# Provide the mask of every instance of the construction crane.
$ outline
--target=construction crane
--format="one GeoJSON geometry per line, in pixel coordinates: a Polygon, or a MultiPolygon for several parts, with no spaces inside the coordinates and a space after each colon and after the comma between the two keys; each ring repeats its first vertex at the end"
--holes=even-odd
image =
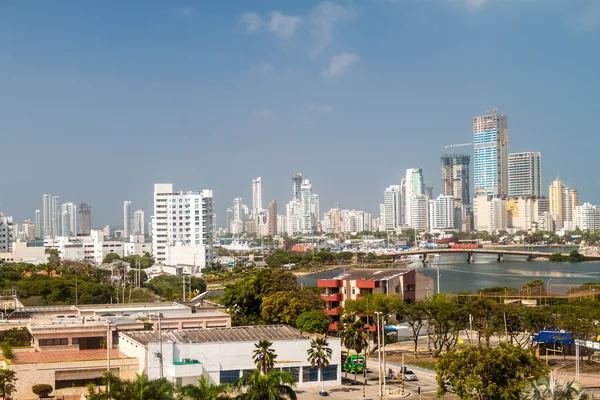
{"type": "Polygon", "coordinates": [[[488,110],[485,112],[492,114],[496,114],[496,113],[498,110],[497,106],[496,108],[495,106],[492,110],[488,110]]]}

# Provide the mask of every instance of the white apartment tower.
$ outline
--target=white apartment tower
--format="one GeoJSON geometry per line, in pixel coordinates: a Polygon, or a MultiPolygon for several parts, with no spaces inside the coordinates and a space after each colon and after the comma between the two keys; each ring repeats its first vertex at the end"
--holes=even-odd
{"type": "MultiPolygon", "coordinates": [[[[422,197],[425,199],[425,187],[422,170],[421,168],[410,168],[412,169],[407,169],[405,181],[405,201],[404,199],[406,213],[404,222],[410,227],[417,228],[413,223],[421,226],[422,215],[414,216],[412,214],[414,209],[421,209],[423,206],[419,200],[419,206],[413,206],[413,203],[417,198],[422,197]]],[[[425,218],[427,220],[428,208],[425,200],[425,218]]]]}
{"type": "Polygon", "coordinates": [[[63,206],[62,216],[61,227],[62,231],[61,236],[66,237],[67,237],[71,236],[70,217],[70,213],[66,210],[65,210],[63,206]]]}
{"type": "Polygon", "coordinates": [[[42,221],[41,217],[40,210],[36,210],[35,213],[35,238],[37,239],[41,239],[43,238],[42,234],[43,230],[42,221]]]}
{"type": "Polygon", "coordinates": [[[63,226],[64,222],[65,213],[69,214],[68,215],[68,225],[65,229],[64,225],[62,228],[63,236],[77,236],[79,223],[78,222],[79,218],[79,214],[77,209],[77,205],[71,202],[63,203],[61,207],[63,218],[63,226]]]}
{"type": "Polygon", "coordinates": [[[167,256],[167,247],[179,244],[183,246],[197,246],[204,245],[206,249],[206,264],[212,262],[213,256],[212,248],[213,242],[213,195],[212,190],[203,190],[199,192],[174,192],[172,184],[155,184],[154,193],[154,219],[152,237],[154,255],[157,263],[164,263],[167,256]]]}
{"type": "Polygon", "coordinates": [[[509,196],[533,196],[537,197],[542,196],[542,181],[541,158],[541,153],[537,152],[524,152],[520,153],[512,153],[508,155],[509,192],[509,196]]]}
{"type": "Polygon", "coordinates": [[[145,233],[145,224],[144,211],[142,210],[138,210],[134,212],[133,234],[136,235],[144,235],[145,233]]]}
{"type": "Polygon", "coordinates": [[[62,215],[61,211],[60,198],[57,196],[53,196],[51,200],[51,215],[52,237],[61,236],[61,221],[62,215]]]}
{"type": "Polygon", "coordinates": [[[257,220],[260,212],[263,210],[262,205],[262,177],[258,177],[252,180],[252,216],[254,220],[257,220]]]}
{"type": "Polygon", "coordinates": [[[402,219],[401,215],[402,213],[401,190],[400,185],[393,185],[385,189],[384,194],[383,213],[380,209],[380,218],[383,218],[383,223],[385,231],[394,231],[402,226],[402,219]]]}
{"type": "Polygon", "coordinates": [[[131,210],[131,201],[124,201],[123,215],[124,219],[124,227],[123,231],[124,231],[123,235],[125,240],[129,240],[129,238],[132,232],[131,229],[131,221],[132,217],[131,210]]]}
{"type": "Polygon", "coordinates": [[[0,212],[0,253],[8,253],[12,251],[13,233],[13,217],[9,216],[5,216],[0,212]]]}
{"type": "Polygon", "coordinates": [[[43,237],[48,238],[52,237],[51,208],[51,194],[43,194],[43,208],[42,206],[43,213],[43,237]]]}
{"type": "Polygon", "coordinates": [[[481,193],[491,195],[504,195],[508,194],[509,188],[508,165],[508,116],[496,113],[497,109],[493,109],[490,114],[473,118],[474,170],[474,184],[475,194],[481,193]]]}
{"type": "Polygon", "coordinates": [[[455,225],[454,195],[440,195],[435,199],[429,201],[429,207],[430,223],[431,229],[443,230],[454,229],[455,225]]]}
{"type": "Polygon", "coordinates": [[[585,203],[580,206],[576,206],[574,210],[574,219],[576,227],[584,231],[593,232],[600,229],[600,208],[596,206],[589,203],[585,203]]]}
{"type": "Polygon", "coordinates": [[[301,219],[301,231],[304,233],[312,233],[314,230],[313,204],[312,191],[312,186],[308,180],[304,180],[301,186],[301,212],[302,210],[301,219]]]}

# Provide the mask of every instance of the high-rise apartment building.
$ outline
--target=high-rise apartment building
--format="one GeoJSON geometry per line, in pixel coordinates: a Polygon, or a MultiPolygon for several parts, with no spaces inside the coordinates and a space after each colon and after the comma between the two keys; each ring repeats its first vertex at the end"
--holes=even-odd
{"type": "Polygon", "coordinates": [[[574,211],[577,206],[579,206],[579,198],[577,190],[566,187],[563,187],[563,226],[565,229],[570,231],[575,229],[574,211]]]}
{"type": "Polygon", "coordinates": [[[383,223],[385,231],[394,231],[402,226],[402,208],[401,189],[400,185],[393,185],[385,189],[384,194],[383,213],[380,212],[380,218],[383,218],[383,223]]]}
{"type": "Polygon", "coordinates": [[[277,201],[273,200],[269,203],[268,210],[267,218],[268,222],[268,234],[272,236],[273,236],[277,235],[278,231],[277,207],[277,201]]]}
{"type": "Polygon", "coordinates": [[[308,180],[304,180],[301,186],[301,208],[302,212],[301,217],[301,231],[304,233],[312,233],[314,230],[314,222],[313,209],[312,190],[312,186],[308,180]]]}
{"type": "Polygon", "coordinates": [[[414,195],[410,202],[410,217],[409,226],[414,229],[425,230],[429,229],[429,210],[427,197],[424,195],[414,195]]]}
{"type": "Polygon", "coordinates": [[[35,238],[38,239],[42,239],[43,229],[41,215],[40,210],[36,210],[35,213],[35,238]]]}
{"type": "Polygon", "coordinates": [[[43,213],[43,237],[48,238],[52,237],[52,225],[51,220],[52,222],[51,211],[51,194],[43,194],[43,208],[42,206],[43,213]]]}
{"type": "Polygon", "coordinates": [[[520,153],[512,153],[508,155],[509,192],[510,196],[533,196],[538,197],[543,195],[542,190],[542,177],[541,154],[538,152],[524,152],[520,153]]]}
{"type": "Polygon", "coordinates": [[[60,236],[62,232],[61,229],[61,222],[62,216],[60,200],[59,196],[53,196],[51,200],[51,215],[52,235],[53,237],[60,236]]]}
{"type": "Polygon", "coordinates": [[[558,177],[549,187],[549,210],[555,221],[555,227],[558,231],[563,228],[567,230],[575,230],[574,212],[575,208],[579,205],[579,198],[577,190],[566,187],[558,177]]]}
{"type": "MultiPolygon", "coordinates": [[[[422,219],[421,215],[414,219],[412,214],[413,210],[418,208],[413,207],[412,204],[415,199],[422,197],[425,199],[425,187],[422,170],[421,168],[410,168],[412,169],[407,169],[405,181],[405,204],[406,214],[404,223],[413,228],[418,228],[412,225],[413,222],[422,219]]],[[[425,215],[428,215],[428,207],[425,200],[425,215]]],[[[420,203],[418,209],[422,208],[420,203]]],[[[420,227],[422,225],[419,221],[420,227]]]]}
{"type": "Polygon", "coordinates": [[[89,236],[91,233],[91,207],[86,203],[82,203],[78,205],[79,223],[79,230],[78,234],[84,236],[89,236]]]}
{"type": "Polygon", "coordinates": [[[68,226],[65,228],[63,225],[62,230],[63,236],[77,236],[79,228],[78,229],[79,221],[79,216],[77,210],[77,205],[71,202],[67,202],[62,204],[61,208],[63,217],[63,223],[64,221],[65,211],[68,215],[68,226]]]}
{"type": "Polygon", "coordinates": [[[470,156],[466,155],[445,155],[441,157],[442,173],[442,195],[447,196],[453,196],[455,207],[471,204],[470,173],[470,156]]]}
{"type": "Polygon", "coordinates": [[[69,237],[71,233],[70,218],[70,213],[66,210],[63,208],[62,214],[61,227],[61,236],[65,237],[69,237]]]}
{"type": "Polygon", "coordinates": [[[575,227],[580,229],[583,231],[593,232],[600,229],[600,207],[593,205],[589,203],[585,203],[580,206],[576,206],[574,210],[574,219],[575,227]]]}
{"type": "Polygon", "coordinates": [[[298,173],[293,175],[292,180],[292,200],[300,200],[301,198],[301,192],[302,178],[302,174],[298,173]]]}
{"type": "Polygon", "coordinates": [[[558,229],[562,228],[563,212],[563,185],[561,180],[558,178],[549,186],[549,212],[557,217],[560,220],[561,226],[556,228],[558,229]]]}
{"type": "Polygon", "coordinates": [[[133,234],[136,235],[144,235],[145,233],[145,224],[144,211],[142,210],[138,210],[134,212],[133,225],[133,234]]]}
{"type": "Polygon", "coordinates": [[[509,189],[508,166],[508,115],[496,114],[496,108],[490,114],[473,118],[474,170],[474,188],[476,194],[481,193],[491,195],[495,195],[508,194],[509,189]]]}
{"type": "Polygon", "coordinates": [[[311,212],[313,215],[313,222],[314,228],[317,228],[320,222],[320,199],[318,194],[313,193],[311,197],[311,212]]]}
{"type": "Polygon", "coordinates": [[[443,230],[454,229],[455,225],[455,213],[454,196],[450,195],[440,195],[435,199],[429,201],[429,220],[431,229],[443,230]]]}
{"type": "Polygon", "coordinates": [[[154,218],[152,240],[153,238],[153,251],[157,263],[164,263],[167,258],[168,247],[179,245],[184,246],[205,246],[206,264],[211,263],[213,256],[212,250],[213,238],[213,195],[212,190],[204,190],[200,192],[174,192],[172,184],[155,184],[154,193],[154,218]]]}
{"type": "Polygon", "coordinates": [[[252,215],[253,219],[257,219],[260,212],[263,210],[262,205],[262,177],[258,177],[252,180],[252,215]]]}
{"type": "Polygon", "coordinates": [[[12,251],[13,233],[13,216],[5,216],[0,212],[0,253],[9,253],[12,251]]]}
{"type": "Polygon", "coordinates": [[[131,222],[132,218],[131,209],[131,201],[124,201],[123,213],[124,223],[123,235],[125,240],[129,240],[129,238],[132,232],[131,229],[131,222]]]}

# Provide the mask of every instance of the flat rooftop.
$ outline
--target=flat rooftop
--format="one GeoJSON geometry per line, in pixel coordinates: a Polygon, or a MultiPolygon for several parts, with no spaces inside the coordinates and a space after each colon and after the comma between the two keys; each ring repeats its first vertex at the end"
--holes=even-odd
{"type": "MultiPolygon", "coordinates": [[[[15,357],[12,363],[17,364],[48,363],[53,362],[73,362],[82,361],[107,360],[107,350],[103,349],[96,350],[74,350],[34,352],[15,352],[15,357]]],[[[115,349],[110,352],[111,359],[120,359],[131,358],[115,349]]]]}
{"type": "Polygon", "coordinates": [[[189,329],[163,331],[161,336],[158,331],[145,331],[123,332],[122,335],[146,347],[149,343],[157,343],[162,339],[163,342],[183,343],[205,343],[218,342],[222,343],[231,342],[257,342],[264,339],[269,340],[306,340],[299,331],[288,326],[280,325],[273,325],[269,326],[249,326],[225,328],[189,329]]]}
{"type": "Polygon", "coordinates": [[[412,269],[352,269],[343,272],[334,278],[330,278],[330,280],[352,280],[371,281],[388,280],[400,275],[406,274],[408,272],[412,271],[412,269]]]}

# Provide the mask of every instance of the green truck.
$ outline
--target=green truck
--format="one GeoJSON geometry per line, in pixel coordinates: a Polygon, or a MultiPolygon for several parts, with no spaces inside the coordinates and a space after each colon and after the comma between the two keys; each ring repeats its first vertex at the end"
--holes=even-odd
{"type": "Polygon", "coordinates": [[[351,355],[344,359],[342,367],[344,371],[362,373],[365,368],[365,358],[361,355],[351,355]]]}

